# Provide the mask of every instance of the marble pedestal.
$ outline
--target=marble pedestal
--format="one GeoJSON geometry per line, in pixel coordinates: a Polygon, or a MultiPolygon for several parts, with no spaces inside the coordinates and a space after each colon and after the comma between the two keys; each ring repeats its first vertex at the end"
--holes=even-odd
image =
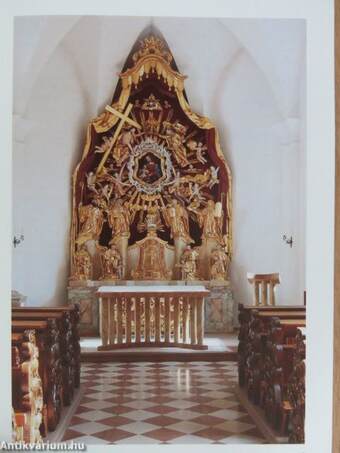
{"type": "Polygon", "coordinates": [[[204,329],[206,333],[232,333],[235,326],[235,321],[236,306],[229,281],[192,281],[188,282],[180,281],[134,281],[130,280],[117,282],[111,281],[87,281],[71,281],[68,290],[68,304],[77,303],[80,305],[80,334],[83,336],[99,336],[99,306],[96,293],[97,289],[102,286],[126,285],[127,286],[143,285],[147,286],[158,285],[169,285],[204,286],[210,291],[210,295],[205,299],[205,327],[204,329]]]}

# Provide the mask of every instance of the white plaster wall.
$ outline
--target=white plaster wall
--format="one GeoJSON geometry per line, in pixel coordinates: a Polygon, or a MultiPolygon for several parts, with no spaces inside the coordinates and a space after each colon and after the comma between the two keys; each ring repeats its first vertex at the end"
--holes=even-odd
{"type": "Polygon", "coordinates": [[[304,22],[295,20],[244,20],[89,17],[25,18],[16,19],[14,65],[15,70],[13,172],[13,233],[25,234],[25,241],[13,251],[13,287],[27,295],[31,304],[64,304],[68,272],[68,245],[71,207],[70,192],[72,170],[79,158],[84,141],[87,122],[98,113],[111,98],[117,81],[117,74],[140,31],[152,21],[163,34],[171,49],[181,72],[187,74],[186,91],[193,109],[211,118],[218,126],[224,151],[233,172],[233,215],[234,255],[231,271],[231,278],[237,302],[251,302],[251,292],[246,279],[246,272],[280,272],[282,280],[278,293],[278,302],[284,304],[302,303],[304,284],[304,259],[305,139],[304,22]],[[282,242],[282,234],[293,235],[294,245],[292,249],[282,242]]]}

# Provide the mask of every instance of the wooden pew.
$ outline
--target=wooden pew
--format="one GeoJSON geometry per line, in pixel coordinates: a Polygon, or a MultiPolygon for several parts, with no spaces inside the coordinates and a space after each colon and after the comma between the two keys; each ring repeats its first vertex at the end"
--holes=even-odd
{"type": "Polygon", "coordinates": [[[305,313],[305,306],[300,305],[292,306],[278,306],[274,307],[270,306],[246,306],[242,304],[239,304],[239,315],[238,317],[240,325],[238,339],[239,339],[238,350],[238,367],[239,385],[243,388],[246,384],[246,373],[247,363],[251,350],[250,327],[254,321],[254,312],[265,313],[278,313],[289,312],[291,313],[300,312],[299,316],[304,316],[300,313],[305,313]]]}
{"type": "Polygon", "coordinates": [[[20,441],[36,443],[41,441],[41,431],[45,432],[43,421],[43,397],[42,382],[39,373],[39,352],[36,343],[35,330],[27,330],[22,333],[12,334],[12,410],[12,420],[14,441],[20,441]]]}
{"type": "Polygon", "coordinates": [[[12,313],[12,320],[34,320],[43,321],[49,319],[55,319],[56,321],[59,333],[61,363],[62,371],[62,402],[65,406],[71,403],[74,391],[75,383],[75,362],[73,348],[74,348],[72,327],[70,311],[52,311],[46,312],[42,311],[25,309],[26,310],[14,311],[12,313]]]}
{"type": "Polygon", "coordinates": [[[35,330],[36,342],[39,352],[39,374],[42,380],[43,398],[46,409],[47,426],[50,431],[54,431],[60,419],[62,392],[62,373],[60,356],[59,339],[59,333],[56,319],[51,318],[43,321],[33,320],[12,320],[12,334],[19,334],[24,335],[27,330],[35,330]]]}
{"type": "Polygon", "coordinates": [[[251,312],[251,317],[249,331],[249,336],[250,342],[249,353],[246,359],[245,376],[245,382],[249,399],[256,404],[260,404],[261,394],[261,382],[263,378],[266,354],[266,344],[269,334],[272,321],[274,319],[280,320],[292,318],[293,323],[299,325],[304,325],[305,321],[305,312],[296,311],[266,312],[260,312],[256,310],[251,312]]]}
{"type": "Polygon", "coordinates": [[[305,306],[298,305],[294,306],[280,306],[274,307],[264,306],[262,307],[258,306],[256,307],[252,305],[250,306],[246,306],[242,304],[239,304],[239,320],[240,326],[238,338],[239,339],[238,352],[239,384],[242,388],[245,384],[245,369],[247,358],[249,354],[249,345],[250,341],[249,336],[249,330],[251,322],[253,319],[252,311],[256,310],[259,312],[271,312],[275,311],[275,313],[288,312],[305,311],[305,306]]]}
{"type": "Polygon", "coordinates": [[[293,358],[296,348],[296,337],[298,328],[305,327],[305,320],[273,318],[271,322],[267,341],[264,350],[264,363],[260,386],[261,390],[260,402],[264,408],[267,419],[270,424],[283,435],[287,435],[288,431],[288,423],[291,412],[291,406],[287,397],[287,388],[290,377],[293,371],[293,358]]]}
{"type": "Polygon", "coordinates": [[[298,332],[305,327],[305,307],[301,306],[291,307],[267,307],[259,310],[258,307],[241,307],[239,317],[241,326],[240,330],[239,359],[239,382],[247,391],[248,397],[253,403],[262,407],[269,423],[281,436],[289,433],[290,442],[300,442],[304,435],[304,350],[298,332]],[[299,397],[295,396],[299,391],[299,397]]]}
{"type": "Polygon", "coordinates": [[[289,443],[304,443],[305,439],[304,433],[305,411],[305,352],[306,354],[305,332],[305,328],[298,328],[295,340],[296,345],[293,358],[293,370],[289,378],[287,389],[287,399],[291,409],[291,415],[288,425],[289,443]]]}
{"type": "Polygon", "coordinates": [[[80,384],[80,345],[79,340],[80,340],[78,327],[80,318],[80,313],[79,304],[73,304],[73,305],[53,307],[18,307],[12,308],[12,314],[25,313],[37,313],[41,314],[56,313],[68,313],[71,324],[72,336],[72,357],[71,359],[72,363],[72,367],[74,375],[73,379],[75,388],[79,388],[80,384]]]}

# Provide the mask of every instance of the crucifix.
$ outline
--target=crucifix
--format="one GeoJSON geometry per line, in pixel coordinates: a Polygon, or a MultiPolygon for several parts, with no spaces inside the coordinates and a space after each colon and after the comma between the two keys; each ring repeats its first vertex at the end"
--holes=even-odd
{"type": "Polygon", "coordinates": [[[112,139],[111,145],[109,149],[105,153],[97,169],[96,173],[99,174],[103,167],[115,143],[124,124],[127,123],[141,130],[141,125],[136,122],[128,117],[132,109],[133,105],[132,103],[129,103],[123,113],[108,105],[105,108],[105,110],[116,116],[121,119],[119,123],[112,139]]]}

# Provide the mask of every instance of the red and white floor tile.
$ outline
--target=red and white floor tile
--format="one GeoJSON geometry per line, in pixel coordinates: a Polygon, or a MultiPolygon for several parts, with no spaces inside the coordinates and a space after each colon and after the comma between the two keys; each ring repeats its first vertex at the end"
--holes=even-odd
{"type": "Polygon", "coordinates": [[[238,400],[234,392],[234,387],[237,381],[237,367],[235,362],[192,362],[188,363],[174,362],[156,363],[144,362],[142,363],[91,363],[83,364],[81,378],[83,395],[77,408],[63,437],[63,441],[75,441],[91,444],[214,444],[265,443],[265,439],[238,400]]]}

